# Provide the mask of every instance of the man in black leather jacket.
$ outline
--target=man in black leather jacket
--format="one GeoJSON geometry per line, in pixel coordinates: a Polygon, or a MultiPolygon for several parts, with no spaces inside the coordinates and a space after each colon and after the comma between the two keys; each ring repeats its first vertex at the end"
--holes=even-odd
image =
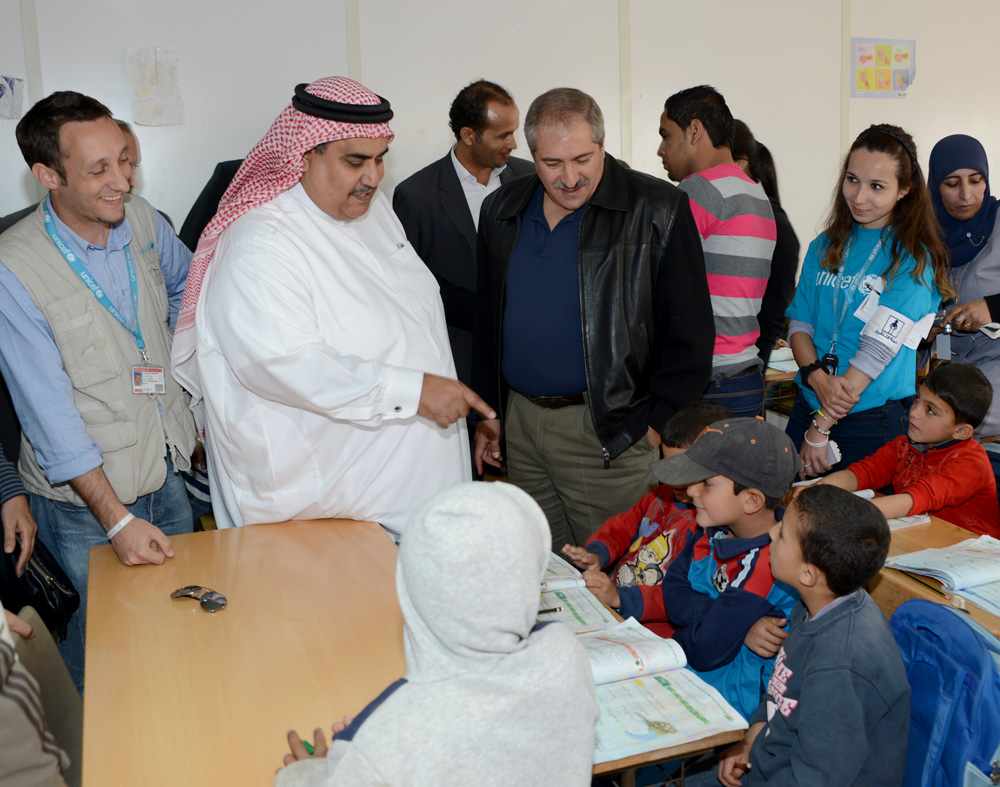
{"type": "MultiPolygon", "coordinates": [[[[714,327],[700,238],[685,194],[671,184],[625,168],[604,151],[603,117],[594,99],[576,89],[560,88],[537,97],[528,112],[524,129],[537,171],[502,187],[484,202],[479,225],[480,307],[473,361],[473,386],[504,418],[509,479],[533,496],[548,516],[556,550],[564,543],[581,544],[610,516],[627,510],[655,485],[647,464],[658,456],[659,433],[676,410],[699,398],[710,377],[714,327]]],[[[500,419],[478,424],[476,462],[500,466],[500,419]]]]}

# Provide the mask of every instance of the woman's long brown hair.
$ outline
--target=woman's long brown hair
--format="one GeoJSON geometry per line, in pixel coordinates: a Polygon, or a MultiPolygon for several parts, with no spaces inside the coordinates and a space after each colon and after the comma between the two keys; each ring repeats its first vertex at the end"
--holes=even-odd
{"type": "Polygon", "coordinates": [[[889,227],[892,231],[891,262],[882,275],[888,289],[906,254],[916,261],[911,276],[915,282],[922,283],[925,269],[931,265],[934,282],[943,299],[955,294],[949,279],[948,253],[942,242],[938,223],[922,171],[916,159],[916,148],[911,136],[900,127],[885,124],[871,127],[859,135],[845,158],[825,231],[829,242],[820,258],[820,266],[834,274],[839,268],[856,223],[841,192],[852,153],[860,149],[888,155],[896,161],[896,173],[900,190],[907,189],[906,195],[896,203],[890,215],[889,227]]]}

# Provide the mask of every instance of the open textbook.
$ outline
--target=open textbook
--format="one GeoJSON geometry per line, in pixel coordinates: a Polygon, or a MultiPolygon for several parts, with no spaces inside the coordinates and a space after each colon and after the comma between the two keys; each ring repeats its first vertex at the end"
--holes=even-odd
{"type": "Polygon", "coordinates": [[[594,763],[600,763],[700,740],[719,733],[747,729],[747,723],[719,692],[686,668],[686,658],[679,644],[659,637],[631,618],[613,627],[580,635],[579,640],[587,652],[597,686],[596,691],[601,714],[596,730],[594,763]]]}
{"type": "Polygon", "coordinates": [[[619,619],[587,589],[580,571],[567,561],[554,553],[549,555],[549,562],[541,586],[540,611],[539,620],[544,622],[555,621],[564,623],[576,634],[615,626],[619,619]]]}
{"type": "Polygon", "coordinates": [[[555,590],[541,593],[539,618],[541,622],[557,621],[565,624],[576,634],[605,629],[617,625],[618,620],[611,611],[598,600],[590,591],[582,587],[563,590],[555,590]]]}
{"type": "Polygon", "coordinates": [[[892,558],[886,561],[887,567],[933,577],[951,592],[972,602],[994,615],[1000,616],[1000,540],[987,535],[983,535],[948,547],[924,550],[892,558]]]}
{"type": "Polygon", "coordinates": [[[541,583],[543,591],[561,590],[585,587],[585,582],[580,571],[573,565],[555,553],[550,553],[545,575],[541,583]]]}

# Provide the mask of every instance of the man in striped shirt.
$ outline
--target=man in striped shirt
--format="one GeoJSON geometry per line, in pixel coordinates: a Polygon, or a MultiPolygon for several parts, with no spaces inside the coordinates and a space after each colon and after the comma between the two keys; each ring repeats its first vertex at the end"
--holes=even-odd
{"type": "Polygon", "coordinates": [[[775,223],[769,201],[761,185],[748,177],[734,162],[731,149],[735,128],[733,117],[722,95],[711,86],[703,85],[683,90],[667,99],[658,130],[662,140],[658,152],[669,178],[679,183],[681,189],[687,193],[702,242],[716,330],[713,358],[712,378],[702,397],[706,401],[715,401],[728,407],[736,416],[755,416],[761,413],[763,401],[763,371],[755,344],[760,334],[757,316],[768,279],[776,235],[775,223]]]}
{"type": "Polygon", "coordinates": [[[12,463],[6,457],[0,444],[0,520],[2,524],[3,550],[8,554],[14,553],[16,542],[20,543],[21,550],[15,568],[16,576],[21,576],[33,550],[37,527],[30,510],[27,493],[12,463]]]}

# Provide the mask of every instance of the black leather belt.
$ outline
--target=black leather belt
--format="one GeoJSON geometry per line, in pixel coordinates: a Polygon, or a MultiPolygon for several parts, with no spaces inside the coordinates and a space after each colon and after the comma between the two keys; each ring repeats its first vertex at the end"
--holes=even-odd
{"type": "Polygon", "coordinates": [[[551,409],[560,409],[568,406],[581,405],[585,403],[583,393],[565,397],[537,397],[518,392],[532,403],[544,408],[551,409]]]}

